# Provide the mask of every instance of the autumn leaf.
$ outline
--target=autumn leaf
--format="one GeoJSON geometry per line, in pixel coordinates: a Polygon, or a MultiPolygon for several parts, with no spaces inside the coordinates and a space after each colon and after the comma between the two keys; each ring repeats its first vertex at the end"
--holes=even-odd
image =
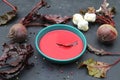
{"type": "Polygon", "coordinates": [[[96,60],[89,58],[91,59],[86,60],[79,65],[79,68],[85,66],[86,66],[86,67],[88,70],[89,75],[97,78],[102,78],[106,77],[106,75],[107,71],[111,68],[110,64],[104,63],[105,62],[94,61],[96,60]]]}
{"type": "Polygon", "coordinates": [[[5,4],[12,8],[12,10],[7,12],[2,15],[0,15],[0,25],[4,25],[5,24],[11,20],[16,16],[17,12],[17,7],[13,5],[9,2],[6,0],[2,0],[5,4]]]}
{"type": "Polygon", "coordinates": [[[4,25],[5,24],[11,20],[16,16],[17,12],[13,10],[11,11],[10,11],[0,16],[0,25],[4,25]]]}

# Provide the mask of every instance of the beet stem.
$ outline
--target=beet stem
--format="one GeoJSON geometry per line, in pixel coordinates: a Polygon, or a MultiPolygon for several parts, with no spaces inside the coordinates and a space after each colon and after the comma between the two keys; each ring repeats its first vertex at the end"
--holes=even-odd
{"type": "Polygon", "coordinates": [[[97,15],[97,19],[96,22],[104,24],[109,24],[113,26],[114,27],[115,27],[115,23],[112,18],[106,15],[107,16],[101,16],[97,15]]]}
{"type": "Polygon", "coordinates": [[[12,8],[14,11],[17,11],[17,7],[13,5],[9,2],[6,0],[2,0],[2,1],[12,8]]]}
{"type": "Polygon", "coordinates": [[[118,59],[113,63],[106,66],[96,66],[100,68],[105,68],[112,67],[119,63],[120,62],[120,58],[118,59]]]}
{"type": "Polygon", "coordinates": [[[31,11],[30,14],[34,14],[36,12],[41,8],[47,4],[44,0],[42,0],[37,4],[36,5],[31,11]]]}
{"type": "Polygon", "coordinates": [[[118,59],[113,63],[108,66],[113,66],[119,63],[120,62],[120,58],[118,59]]]}
{"type": "Polygon", "coordinates": [[[28,25],[31,21],[32,19],[33,21],[33,17],[35,14],[35,12],[36,14],[38,10],[47,4],[44,0],[41,0],[41,1],[37,3],[35,7],[31,10],[27,16],[21,21],[23,25],[27,26],[27,23],[28,25]]]}
{"type": "Polygon", "coordinates": [[[34,23],[30,23],[26,25],[27,27],[30,26],[49,26],[49,24],[45,24],[44,22],[44,24],[35,22],[34,23]]]}
{"type": "Polygon", "coordinates": [[[118,59],[114,62],[114,63],[106,65],[107,66],[94,66],[97,68],[110,68],[114,66],[120,62],[120,58],[118,59]]]}

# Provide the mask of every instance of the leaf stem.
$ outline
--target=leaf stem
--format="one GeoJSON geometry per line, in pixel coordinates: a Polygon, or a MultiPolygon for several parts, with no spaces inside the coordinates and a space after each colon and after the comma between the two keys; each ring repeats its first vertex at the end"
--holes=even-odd
{"type": "Polygon", "coordinates": [[[98,68],[109,68],[114,66],[120,62],[120,58],[118,59],[113,63],[105,66],[95,66],[98,68]]]}
{"type": "Polygon", "coordinates": [[[17,7],[13,5],[9,2],[6,0],[2,0],[2,1],[12,8],[14,11],[17,11],[17,7]]]}
{"type": "Polygon", "coordinates": [[[119,63],[120,62],[120,58],[118,59],[113,63],[108,66],[113,66],[119,63]]]}

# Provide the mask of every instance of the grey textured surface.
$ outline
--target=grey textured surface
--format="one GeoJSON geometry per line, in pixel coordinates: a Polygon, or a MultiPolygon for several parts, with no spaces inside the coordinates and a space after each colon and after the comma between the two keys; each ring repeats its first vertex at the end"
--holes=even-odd
{"type": "MultiPolygon", "coordinates": [[[[33,46],[35,50],[34,54],[30,61],[30,62],[34,62],[35,66],[32,68],[28,70],[24,70],[18,77],[19,77],[19,80],[102,80],[100,79],[94,78],[90,76],[87,74],[87,70],[85,68],[81,69],[78,69],[76,63],[76,62],[64,65],[53,64],[45,60],[39,55],[38,54],[35,48],[34,42],[37,32],[43,28],[44,27],[29,27],[28,30],[29,37],[28,43],[31,43],[33,46]],[[36,34],[29,34],[31,32],[36,34]],[[37,58],[34,57],[38,56],[37,57],[37,58]]],[[[89,6],[94,6],[95,8],[99,8],[100,4],[101,4],[102,0],[46,0],[51,7],[47,9],[48,8],[44,8],[39,11],[40,13],[45,14],[54,14],[67,15],[71,16],[72,15],[75,13],[79,12],[79,9],[84,9],[88,7],[89,6]]],[[[28,13],[32,8],[39,0],[8,0],[13,4],[17,6],[18,6],[18,16],[13,20],[6,25],[0,27],[0,56],[2,53],[2,43],[7,42],[10,40],[6,37],[8,33],[10,27],[18,21],[28,13]]],[[[102,44],[97,41],[96,35],[96,31],[98,27],[98,25],[91,24],[90,26],[90,30],[88,32],[84,33],[87,39],[88,43],[89,43],[98,48],[102,48],[108,51],[115,52],[120,52],[120,37],[119,35],[116,41],[115,41],[113,45],[107,46],[102,44]]],[[[93,55],[95,54],[87,53],[83,55],[77,62],[80,62],[88,58],[93,58],[97,60],[106,62],[111,63],[115,61],[120,56],[102,56],[104,57],[93,55]]],[[[107,75],[106,78],[102,79],[103,80],[119,80],[120,78],[120,64],[117,64],[117,65],[113,67],[109,70],[107,75]]],[[[120,9],[119,4],[120,6],[120,0],[107,0],[109,1],[111,6],[115,6],[117,11],[117,13],[114,19],[116,23],[116,27],[117,29],[119,33],[120,31],[120,9]]],[[[1,0],[0,3],[0,15],[9,10],[11,9],[5,5],[1,0]]],[[[68,23],[71,25],[72,25],[72,23],[68,23]]]]}

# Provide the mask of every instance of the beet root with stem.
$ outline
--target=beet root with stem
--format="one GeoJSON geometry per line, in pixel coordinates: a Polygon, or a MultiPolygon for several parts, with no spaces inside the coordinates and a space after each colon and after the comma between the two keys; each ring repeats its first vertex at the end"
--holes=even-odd
{"type": "Polygon", "coordinates": [[[26,40],[27,36],[27,27],[30,26],[46,26],[54,24],[67,23],[71,18],[72,17],[65,16],[63,17],[59,15],[42,15],[39,13],[38,12],[39,9],[47,5],[48,4],[44,1],[46,0],[41,0],[41,1],[37,3],[34,7],[28,14],[28,15],[21,19],[20,22],[12,26],[10,30],[9,29],[8,37],[12,39],[13,41],[18,42],[24,42],[26,40]]]}

